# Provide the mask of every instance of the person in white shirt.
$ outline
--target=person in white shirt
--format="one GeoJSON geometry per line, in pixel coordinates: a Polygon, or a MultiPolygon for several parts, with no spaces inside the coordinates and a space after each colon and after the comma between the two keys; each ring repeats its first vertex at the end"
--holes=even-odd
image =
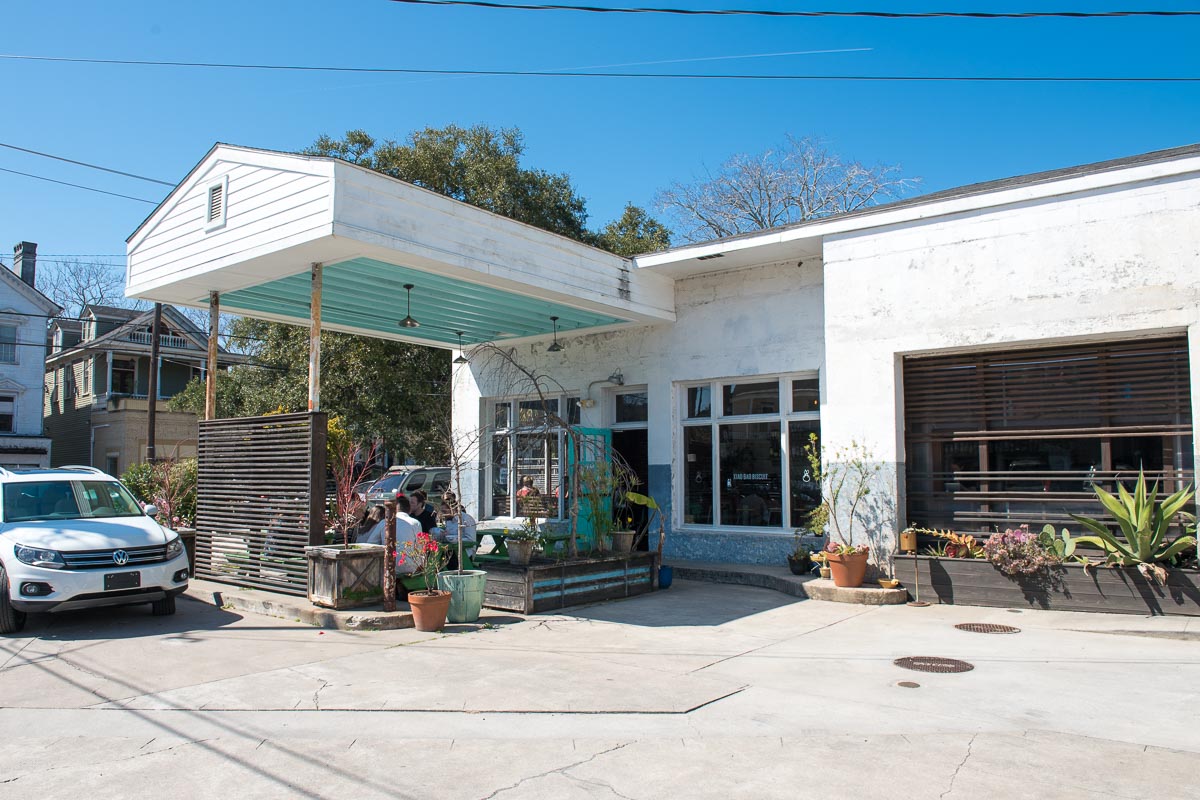
{"type": "MultiPolygon", "coordinates": [[[[400,557],[405,543],[415,541],[417,534],[421,532],[421,524],[405,511],[399,510],[409,508],[408,499],[402,494],[397,494],[396,531],[397,564],[396,571],[401,574],[410,575],[415,571],[415,566],[411,563],[400,562],[400,557]]],[[[387,523],[384,519],[378,522],[359,542],[367,544],[384,544],[387,523]]]]}
{"type": "Polygon", "coordinates": [[[442,521],[441,533],[436,537],[441,541],[454,547],[453,551],[446,566],[447,570],[458,569],[457,546],[461,538],[466,555],[473,555],[477,542],[477,525],[475,520],[457,500],[453,493],[447,492],[443,496],[439,517],[442,521]]]}

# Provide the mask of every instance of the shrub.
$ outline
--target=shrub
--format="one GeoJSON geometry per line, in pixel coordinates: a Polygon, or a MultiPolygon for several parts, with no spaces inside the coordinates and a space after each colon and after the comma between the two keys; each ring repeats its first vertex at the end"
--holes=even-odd
{"type": "Polygon", "coordinates": [[[1009,529],[1001,533],[993,534],[983,547],[985,557],[1006,575],[1033,575],[1044,571],[1061,562],[1056,554],[1046,548],[1037,535],[1030,532],[1026,524],[1016,529],[1009,529]]]}

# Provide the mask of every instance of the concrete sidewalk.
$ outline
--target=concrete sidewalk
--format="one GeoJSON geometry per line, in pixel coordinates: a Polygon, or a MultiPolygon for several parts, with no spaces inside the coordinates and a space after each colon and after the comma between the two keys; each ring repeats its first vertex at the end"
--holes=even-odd
{"type": "Polygon", "coordinates": [[[183,600],[175,617],[157,618],[136,607],[33,620],[25,636],[0,641],[0,786],[4,797],[50,798],[85,791],[92,798],[161,794],[177,797],[311,797],[564,798],[893,797],[1194,798],[1200,764],[1200,735],[1192,712],[1200,695],[1200,620],[953,607],[861,606],[797,599],[761,589],[680,581],[667,591],[554,615],[493,617],[487,624],[446,633],[327,630],[183,600]],[[975,669],[961,674],[917,673],[896,667],[892,660],[905,655],[945,656],[969,661],[975,669]],[[968,633],[953,628],[958,622],[998,622],[1022,629],[1012,636],[968,633]]]}

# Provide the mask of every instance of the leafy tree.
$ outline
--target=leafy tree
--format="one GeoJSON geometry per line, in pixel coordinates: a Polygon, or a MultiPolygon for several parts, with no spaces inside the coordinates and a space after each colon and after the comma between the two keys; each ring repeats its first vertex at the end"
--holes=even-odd
{"type": "Polygon", "coordinates": [[[597,234],[596,241],[597,246],[621,256],[630,257],[637,255],[667,249],[670,245],[670,231],[655,219],[651,218],[645,210],[628,202],[621,218],[610,223],[597,234]]]}
{"type": "Polygon", "coordinates": [[[899,165],[865,165],[861,162],[844,160],[815,139],[789,137],[783,145],[754,155],[736,154],[723,163],[717,171],[689,184],[676,183],[659,193],[655,203],[673,218],[676,230],[689,242],[725,237],[851,211],[901,196],[917,184],[919,180],[901,177],[899,165]]]}

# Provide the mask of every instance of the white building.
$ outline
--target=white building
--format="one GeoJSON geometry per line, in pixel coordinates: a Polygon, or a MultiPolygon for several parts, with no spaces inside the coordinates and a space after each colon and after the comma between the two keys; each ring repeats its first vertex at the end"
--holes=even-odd
{"type": "MultiPolygon", "coordinates": [[[[334,160],[219,147],[211,152],[130,240],[129,294],[193,306],[217,291],[226,310],[306,324],[311,276],[324,272],[324,326],[457,349],[458,330],[467,346],[490,340],[512,348],[517,361],[553,379],[559,414],[588,428],[612,430],[614,445],[646,477],[649,492],[668,508],[668,556],[701,560],[778,562],[817,495],[801,454],[810,434],[818,432],[827,463],[853,442],[865,447],[877,484],[865,509],[877,560],[886,559],[905,520],[972,531],[1068,519],[1068,512],[1089,508],[1092,486],[1143,469],[1169,483],[1194,480],[1197,403],[1190,386],[1200,380],[1200,145],[977,185],[787,227],[624,260],[334,160]],[[420,328],[397,327],[409,297],[420,328]]],[[[512,397],[510,384],[476,361],[455,368],[454,422],[462,434],[485,428],[477,472],[464,494],[479,517],[505,516],[521,479],[527,475],[553,496],[561,469],[562,439],[524,436],[521,423],[537,413],[530,397],[512,397]]]]}
{"type": "Polygon", "coordinates": [[[12,270],[0,266],[0,467],[49,467],[52,442],[43,433],[42,407],[44,362],[47,342],[47,321],[62,309],[36,289],[36,244],[22,241],[15,247],[12,270]]]}

